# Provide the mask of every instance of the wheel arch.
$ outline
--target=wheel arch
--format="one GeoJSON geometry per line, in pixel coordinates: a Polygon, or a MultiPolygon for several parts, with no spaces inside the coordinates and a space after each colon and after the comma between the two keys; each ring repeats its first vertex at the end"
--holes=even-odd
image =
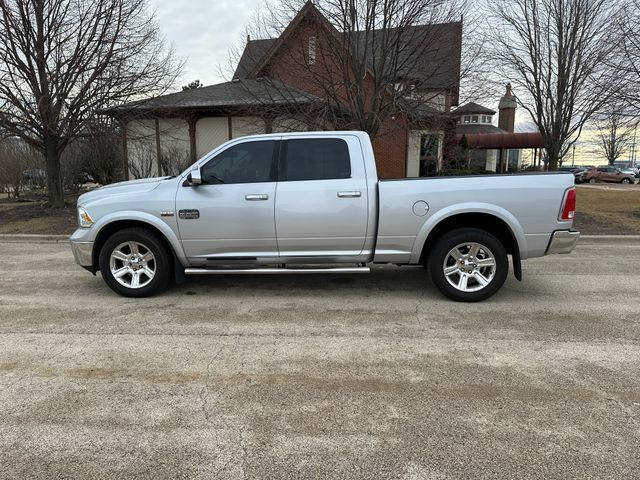
{"type": "Polygon", "coordinates": [[[174,260],[176,271],[187,263],[183,255],[179,241],[168,226],[165,223],[163,228],[151,221],[145,219],[135,218],[115,218],[105,222],[97,231],[94,241],[92,253],[92,267],[95,274],[99,269],[99,258],[101,249],[108,238],[115,233],[127,228],[142,228],[150,231],[157,235],[161,241],[165,244],[174,260]]]}
{"type": "Polygon", "coordinates": [[[521,262],[521,249],[524,245],[524,235],[518,224],[514,229],[514,223],[493,212],[481,211],[463,211],[444,216],[433,222],[428,230],[421,232],[420,238],[418,263],[425,265],[429,257],[430,248],[445,234],[455,229],[462,228],[476,228],[487,232],[495,236],[504,246],[508,254],[512,256],[514,275],[520,281],[522,277],[521,262]]]}

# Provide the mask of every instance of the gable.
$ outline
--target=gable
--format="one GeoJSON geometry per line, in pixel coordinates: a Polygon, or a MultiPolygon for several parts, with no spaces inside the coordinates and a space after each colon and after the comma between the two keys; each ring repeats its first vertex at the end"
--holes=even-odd
{"type": "MultiPolygon", "coordinates": [[[[403,30],[402,34],[406,45],[402,50],[408,52],[405,58],[410,57],[418,49],[422,49],[423,57],[419,62],[412,61],[407,64],[406,68],[400,69],[398,81],[417,81],[422,89],[436,91],[451,91],[453,105],[457,105],[461,70],[462,22],[447,23],[416,26],[403,30]]],[[[298,30],[305,28],[305,17],[312,21],[322,20],[316,17],[321,14],[314,8],[303,8],[279,38],[275,39],[252,40],[248,42],[234,74],[234,78],[243,79],[258,75],[270,61],[276,61],[280,50],[291,50],[291,45],[285,45],[299,34],[298,30]],[[317,15],[311,16],[312,11],[317,15]]],[[[368,52],[367,62],[375,68],[376,54],[371,48],[364,48],[367,42],[374,45],[384,32],[380,30],[366,32],[356,32],[354,50],[368,52]]],[[[400,53],[399,57],[400,63],[404,60],[400,53]]]]}

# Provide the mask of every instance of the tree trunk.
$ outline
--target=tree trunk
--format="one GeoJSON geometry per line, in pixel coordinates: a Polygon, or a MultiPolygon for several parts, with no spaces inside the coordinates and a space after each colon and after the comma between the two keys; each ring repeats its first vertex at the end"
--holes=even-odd
{"type": "Polygon", "coordinates": [[[60,155],[58,151],[57,146],[53,140],[48,140],[45,146],[46,167],[47,175],[47,185],[49,202],[51,207],[56,208],[62,208],[65,206],[64,199],[64,195],[60,167],[60,155]]]}

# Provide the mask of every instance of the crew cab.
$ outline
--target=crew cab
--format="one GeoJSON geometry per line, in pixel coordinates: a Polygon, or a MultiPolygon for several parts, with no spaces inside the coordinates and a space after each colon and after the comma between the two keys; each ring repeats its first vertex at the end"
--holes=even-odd
{"type": "Polygon", "coordinates": [[[575,206],[574,179],[571,173],[545,173],[378,180],[372,144],[366,133],[353,131],[270,134],[238,138],[219,146],[177,177],[144,179],[112,184],[84,194],[78,200],[79,227],[70,238],[76,262],[94,274],[99,270],[106,284],[117,293],[131,297],[146,297],[167,287],[172,280],[184,281],[186,275],[364,273],[374,264],[425,265],[433,284],[445,295],[456,301],[480,301],[499,291],[508,275],[510,255],[516,279],[522,280],[521,260],[550,254],[572,252],[580,234],[572,229],[575,206]]]}

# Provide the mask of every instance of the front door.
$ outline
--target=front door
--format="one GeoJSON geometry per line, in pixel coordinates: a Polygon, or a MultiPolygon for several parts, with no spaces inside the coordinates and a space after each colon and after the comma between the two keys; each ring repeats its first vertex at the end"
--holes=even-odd
{"type": "Polygon", "coordinates": [[[187,256],[193,264],[203,264],[219,261],[251,260],[257,258],[278,257],[274,218],[276,184],[275,179],[279,140],[249,140],[232,145],[201,166],[202,185],[180,185],[176,199],[176,210],[178,214],[178,225],[183,246],[187,256]]]}
{"type": "Polygon", "coordinates": [[[367,232],[368,211],[367,187],[361,148],[355,138],[349,143],[341,138],[322,137],[318,138],[290,139],[282,142],[282,151],[276,197],[276,228],[280,257],[329,258],[356,256],[362,252],[367,232]]]}

